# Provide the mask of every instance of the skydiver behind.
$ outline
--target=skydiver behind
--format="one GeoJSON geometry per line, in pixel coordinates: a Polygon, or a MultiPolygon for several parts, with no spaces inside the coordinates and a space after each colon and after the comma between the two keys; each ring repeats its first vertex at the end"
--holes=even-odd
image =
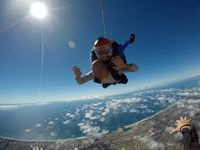
{"type": "Polygon", "coordinates": [[[196,132],[196,130],[194,124],[195,123],[191,123],[191,119],[187,120],[187,117],[185,116],[184,120],[183,117],[181,117],[179,118],[181,119],[176,121],[177,125],[177,127],[175,129],[170,132],[170,134],[172,134],[176,132],[181,132],[183,136],[184,146],[184,150],[200,150],[200,145],[198,140],[198,136],[196,132]]]}
{"type": "MultiPolygon", "coordinates": [[[[96,41],[93,48],[91,52],[91,54],[90,58],[92,62],[97,59],[101,61],[106,65],[108,70],[111,74],[113,78],[117,80],[117,79],[121,78],[121,83],[122,81],[125,85],[128,81],[128,80],[126,76],[122,73],[120,76],[119,73],[115,68],[114,70],[114,63],[112,62],[112,58],[116,56],[120,56],[120,57],[126,65],[127,63],[124,53],[125,48],[131,43],[135,43],[135,35],[133,34],[130,35],[130,40],[129,40],[122,44],[118,44],[118,43],[112,40],[109,40],[103,37],[99,37],[96,41]]],[[[106,87],[110,85],[110,84],[103,83],[103,85],[101,86],[106,87]]],[[[95,80],[93,81],[99,83],[97,82],[99,81],[95,80]]]]}
{"type": "Polygon", "coordinates": [[[110,72],[107,68],[107,67],[103,62],[99,60],[95,60],[92,64],[91,67],[92,71],[91,71],[84,76],[82,78],[81,75],[82,74],[80,70],[77,66],[75,66],[71,69],[73,70],[75,75],[76,75],[76,80],[78,84],[82,84],[87,82],[91,80],[94,80],[94,82],[101,84],[103,83],[103,88],[107,88],[109,85],[114,84],[114,85],[118,83],[121,84],[126,84],[126,82],[124,82],[123,75],[121,74],[128,72],[136,72],[139,68],[134,64],[125,64],[121,58],[119,57],[121,56],[114,56],[111,61],[116,66],[113,66],[113,69],[116,69],[118,72],[118,77],[114,78],[110,72]]]}

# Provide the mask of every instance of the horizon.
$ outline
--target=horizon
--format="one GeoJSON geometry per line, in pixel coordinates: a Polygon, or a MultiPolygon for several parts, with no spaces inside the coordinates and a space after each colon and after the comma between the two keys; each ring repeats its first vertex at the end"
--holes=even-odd
{"type": "Polygon", "coordinates": [[[174,81],[167,83],[160,83],[153,85],[145,87],[147,88],[142,87],[142,88],[137,90],[129,91],[122,93],[112,93],[107,95],[103,95],[87,97],[80,97],[72,99],[68,99],[64,100],[63,99],[59,100],[46,101],[44,102],[38,101],[24,102],[8,103],[1,103],[0,101],[0,105],[7,104],[13,105],[18,104],[26,104],[28,105],[35,104],[39,105],[37,104],[47,104],[53,102],[70,102],[77,101],[90,100],[94,99],[94,100],[98,99],[102,100],[100,99],[105,99],[113,96],[124,95],[122,94],[136,93],[148,90],[151,90],[153,88],[157,88],[165,86],[176,83],[182,81],[186,80],[200,76],[200,74],[196,74],[191,76],[190,76],[186,78],[178,80],[179,81],[174,81]]]}

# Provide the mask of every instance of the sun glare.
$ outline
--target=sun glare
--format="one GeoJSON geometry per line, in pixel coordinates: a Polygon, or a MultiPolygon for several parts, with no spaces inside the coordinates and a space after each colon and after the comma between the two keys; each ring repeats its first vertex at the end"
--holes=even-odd
{"type": "Polygon", "coordinates": [[[40,3],[36,3],[32,5],[32,10],[31,10],[33,15],[36,17],[41,19],[45,17],[46,13],[46,9],[44,5],[40,3]]]}

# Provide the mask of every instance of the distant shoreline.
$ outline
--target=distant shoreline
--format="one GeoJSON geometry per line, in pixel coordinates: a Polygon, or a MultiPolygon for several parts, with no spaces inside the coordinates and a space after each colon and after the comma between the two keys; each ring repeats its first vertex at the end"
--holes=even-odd
{"type": "MultiPolygon", "coordinates": [[[[79,137],[75,138],[65,139],[51,140],[46,140],[48,141],[44,140],[34,141],[30,140],[16,139],[5,137],[0,136],[0,138],[4,138],[10,140],[22,141],[31,142],[53,142],[60,141],[73,140],[78,139],[89,138],[87,137],[79,137]]],[[[166,110],[171,108],[172,107],[176,105],[177,104],[175,104],[171,106],[153,115],[149,117],[143,119],[139,121],[129,125],[125,126],[122,127],[126,128],[130,128],[134,125],[138,124],[144,121],[149,119],[150,118],[154,117],[154,116],[159,114],[163,112],[163,111],[167,111],[166,110]]]]}
{"type": "MultiPolygon", "coordinates": [[[[51,140],[44,140],[34,141],[30,140],[16,139],[5,137],[0,136],[0,138],[4,138],[5,139],[18,141],[23,142],[21,141],[32,142],[50,142],[63,141],[81,139],[88,138],[90,137],[81,137],[66,139],[51,140]]],[[[172,107],[176,106],[177,105],[177,101],[176,103],[169,107],[159,112],[158,112],[155,114],[149,117],[143,119],[134,123],[129,125],[123,126],[125,129],[130,128],[134,127],[133,126],[145,121],[149,119],[154,117],[154,116],[158,115],[163,112],[171,108],[172,107]]],[[[183,99],[181,100],[185,100],[189,97],[191,96],[188,96],[183,99]]]]}

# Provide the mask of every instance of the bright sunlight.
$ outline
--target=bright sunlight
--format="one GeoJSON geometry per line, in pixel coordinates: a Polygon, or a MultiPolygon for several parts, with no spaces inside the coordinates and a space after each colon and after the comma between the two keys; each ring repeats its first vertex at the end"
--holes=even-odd
{"type": "Polygon", "coordinates": [[[33,4],[32,6],[32,10],[31,10],[33,15],[36,17],[41,19],[45,17],[46,13],[46,9],[44,5],[38,2],[38,3],[33,4]]]}

